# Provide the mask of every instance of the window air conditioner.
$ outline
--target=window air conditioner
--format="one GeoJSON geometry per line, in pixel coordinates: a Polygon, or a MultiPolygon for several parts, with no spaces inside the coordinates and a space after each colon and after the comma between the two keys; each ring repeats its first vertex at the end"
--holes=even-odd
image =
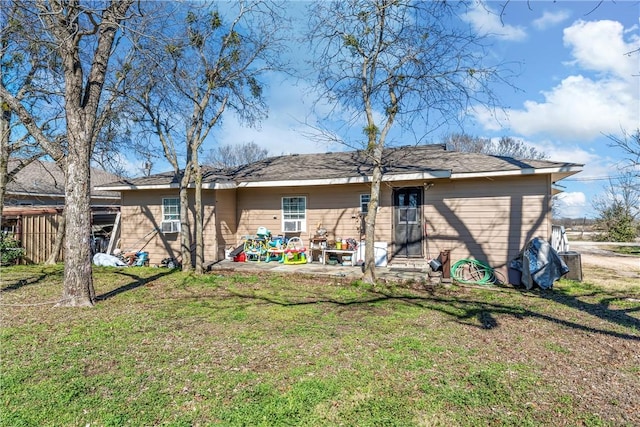
{"type": "Polygon", "coordinates": [[[164,233],[178,233],[180,230],[180,222],[176,221],[163,221],[161,224],[161,231],[164,233]]]}
{"type": "Polygon", "coordinates": [[[303,231],[302,228],[302,221],[300,220],[285,220],[284,223],[284,230],[282,231],[289,232],[299,232],[303,231]]]}

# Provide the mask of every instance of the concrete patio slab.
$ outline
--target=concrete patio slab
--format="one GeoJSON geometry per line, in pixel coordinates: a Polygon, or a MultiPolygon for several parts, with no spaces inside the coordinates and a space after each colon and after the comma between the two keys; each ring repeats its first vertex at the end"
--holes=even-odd
{"type": "MultiPolygon", "coordinates": [[[[260,261],[234,262],[226,259],[209,265],[208,270],[212,272],[219,271],[233,271],[250,273],[269,272],[280,274],[298,274],[337,277],[355,280],[362,278],[363,274],[363,266],[324,265],[316,262],[304,264],[287,265],[274,261],[268,262],[260,261]]],[[[376,275],[379,280],[398,282],[409,282],[426,283],[430,281],[429,274],[430,270],[426,264],[415,263],[411,264],[392,265],[376,268],[376,275]]]]}

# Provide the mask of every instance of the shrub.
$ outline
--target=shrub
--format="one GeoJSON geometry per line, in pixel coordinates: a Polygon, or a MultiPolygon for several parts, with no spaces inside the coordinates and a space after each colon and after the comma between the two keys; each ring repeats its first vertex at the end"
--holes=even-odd
{"type": "Polygon", "coordinates": [[[598,224],[603,231],[602,235],[598,237],[601,240],[617,242],[631,242],[638,236],[638,227],[634,220],[634,218],[626,207],[620,201],[615,201],[601,212],[601,216],[598,220],[598,224]]]}
{"type": "Polygon", "coordinates": [[[10,235],[0,234],[0,261],[1,265],[7,265],[17,263],[17,261],[21,259],[25,252],[24,248],[21,247],[20,242],[10,235]]]}

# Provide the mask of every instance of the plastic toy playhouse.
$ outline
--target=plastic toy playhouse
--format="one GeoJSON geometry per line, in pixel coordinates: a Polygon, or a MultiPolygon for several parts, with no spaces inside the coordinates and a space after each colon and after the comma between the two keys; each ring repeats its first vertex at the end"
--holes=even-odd
{"type": "Polygon", "coordinates": [[[302,240],[298,237],[293,237],[288,240],[285,248],[283,253],[282,260],[284,264],[300,264],[307,263],[306,249],[303,244],[302,240]]]}
{"type": "Polygon", "coordinates": [[[275,261],[282,261],[282,258],[285,251],[285,245],[283,237],[272,237],[267,244],[267,251],[266,262],[275,261]]]}

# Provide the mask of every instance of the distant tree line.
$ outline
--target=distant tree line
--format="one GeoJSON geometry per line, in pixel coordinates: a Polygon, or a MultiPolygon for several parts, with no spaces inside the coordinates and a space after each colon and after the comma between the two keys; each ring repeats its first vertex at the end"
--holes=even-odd
{"type": "Polygon", "coordinates": [[[229,168],[251,163],[261,160],[269,156],[269,151],[265,148],[260,146],[254,142],[248,142],[240,145],[221,145],[210,150],[208,155],[204,159],[204,164],[217,168],[229,168]]]}
{"type": "Polygon", "coordinates": [[[454,133],[445,137],[444,143],[446,144],[447,150],[474,153],[480,153],[497,156],[510,157],[520,159],[541,160],[549,158],[547,154],[529,145],[522,141],[509,136],[501,136],[498,140],[470,135],[465,133],[454,133]]]}

